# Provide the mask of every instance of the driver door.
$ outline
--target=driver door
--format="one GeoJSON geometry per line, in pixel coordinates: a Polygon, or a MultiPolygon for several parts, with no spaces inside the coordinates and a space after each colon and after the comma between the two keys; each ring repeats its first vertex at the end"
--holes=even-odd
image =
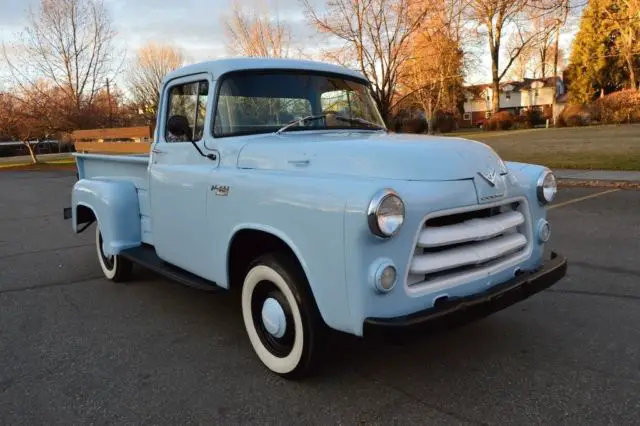
{"type": "Polygon", "coordinates": [[[195,274],[202,275],[208,262],[206,257],[208,252],[205,227],[207,191],[209,187],[210,175],[218,166],[218,157],[214,160],[202,156],[190,141],[191,137],[204,154],[208,151],[204,142],[206,129],[210,129],[210,116],[213,84],[209,74],[200,74],[174,80],[165,89],[162,99],[162,106],[159,110],[157,141],[152,150],[149,172],[152,238],[157,255],[165,261],[195,274]]]}

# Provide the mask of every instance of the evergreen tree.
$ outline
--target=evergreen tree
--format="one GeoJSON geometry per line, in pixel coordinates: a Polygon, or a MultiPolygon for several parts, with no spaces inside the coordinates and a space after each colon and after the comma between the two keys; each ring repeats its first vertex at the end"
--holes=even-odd
{"type": "Polygon", "coordinates": [[[591,102],[595,97],[619,90],[624,86],[625,74],[624,64],[618,54],[613,30],[607,19],[605,11],[610,8],[618,0],[590,0],[584,10],[581,18],[579,30],[574,40],[568,70],[570,81],[569,96],[571,101],[581,103],[591,102]]]}

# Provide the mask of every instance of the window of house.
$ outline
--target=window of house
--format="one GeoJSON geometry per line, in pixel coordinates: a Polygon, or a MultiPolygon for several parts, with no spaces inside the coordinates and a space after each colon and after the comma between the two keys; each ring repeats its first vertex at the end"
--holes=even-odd
{"type": "Polygon", "coordinates": [[[167,122],[165,128],[165,140],[168,142],[185,142],[190,140],[197,141],[201,140],[203,136],[204,124],[205,120],[209,86],[207,80],[200,81],[182,84],[171,87],[169,92],[167,122]],[[177,125],[185,130],[180,134],[174,134],[169,131],[170,125],[177,125]]]}

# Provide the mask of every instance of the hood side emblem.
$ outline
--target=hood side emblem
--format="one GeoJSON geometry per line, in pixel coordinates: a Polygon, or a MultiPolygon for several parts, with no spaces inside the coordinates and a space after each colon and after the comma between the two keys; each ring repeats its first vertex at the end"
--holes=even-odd
{"type": "Polygon", "coordinates": [[[484,173],[480,172],[477,173],[482,177],[493,187],[497,186],[496,185],[496,171],[493,169],[491,169],[484,173]]]}

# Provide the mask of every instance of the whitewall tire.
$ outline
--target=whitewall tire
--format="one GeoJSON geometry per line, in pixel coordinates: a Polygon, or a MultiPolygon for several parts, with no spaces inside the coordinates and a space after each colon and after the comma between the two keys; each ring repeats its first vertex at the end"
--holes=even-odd
{"type": "Polygon", "coordinates": [[[110,280],[117,282],[125,281],[130,278],[132,270],[132,263],[129,261],[117,255],[105,256],[103,249],[103,241],[99,226],[96,226],[96,238],[95,236],[97,256],[100,266],[105,277],[110,280]]]}
{"type": "Polygon", "coordinates": [[[322,325],[300,268],[285,255],[267,255],[256,260],[250,267],[244,279],[241,298],[242,312],[246,331],[255,353],[264,365],[273,372],[286,378],[300,378],[309,373],[314,361],[313,354],[316,349],[318,338],[322,325]]]}

